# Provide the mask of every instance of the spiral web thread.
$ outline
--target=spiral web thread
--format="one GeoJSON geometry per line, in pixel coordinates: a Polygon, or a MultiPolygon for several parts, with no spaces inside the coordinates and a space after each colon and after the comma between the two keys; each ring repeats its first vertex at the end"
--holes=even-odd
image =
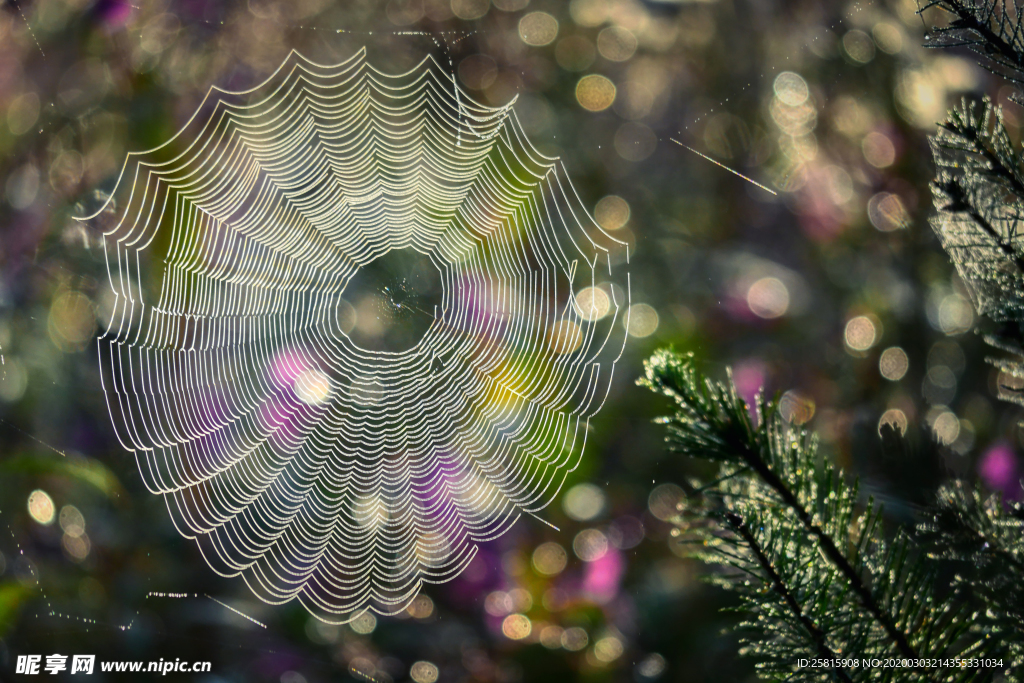
{"type": "Polygon", "coordinates": [[[253,90],[234,93],[213,88],[188,125],[161,147],[129,157],[110,201],[89,219],[112,218],[104,243],[115,306],[106,332],[98,341],[108,409],[123,447],[133,451],[147,488],[164,497],[178,531],[197,542],[210,566],[221,575],[241,575],[258,597],[272,604],[298,598],[311,613],[332,624],[348,621],[367,609],[386,614],[404,609],[424,585],[454,578],[476,554],[479,543],[501,536],[524,512],[532,515],[549,504],[581,456],[591,416],[602,406],[624,344],[629,287],[610,284],[614,264],[628,264],[627,246],[599,228],[586,211],[557,159],[540,155],[526,138],[512,108],[476,105],[430,57],[405,74],[389,75],[374,69],[362,50],[341,65],[318,65],[293,52],[273,76],[253,90]],[[371,351],[355,345],[341,321],[346,286],[360,268],[394,249],[411,249],[427,257],[441,275],[441,301],[423,338],[405,352],[371,351]]]}

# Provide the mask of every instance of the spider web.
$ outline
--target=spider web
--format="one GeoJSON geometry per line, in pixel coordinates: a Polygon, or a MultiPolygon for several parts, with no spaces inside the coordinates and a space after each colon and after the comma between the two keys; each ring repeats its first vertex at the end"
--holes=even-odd
{"type": "Polygon", "coordinates": [[[473,559],[479,543],[501,536],[523,513],[534,514],[549,504],[582,455],[590,418],[603,404],[625,340],[629,279],[612,284],[613,264],[628,263],[627,247],[599,228],[580,201],[558,159],[542,156],[527,140],[511,106],[491,108],[473,102],[431,57],[404,74],[385,74],[368,63],[363,49],[341,65],[319,65],[293,52],[266,82],[247,92],[212,90],[187,126],[161,147],[128,158],[114,193],[100,212],[115,216],[103,239],[115,309],[99,344],[104,391],[118,438],[135,456],[146,487],[164,498],[179,533],[196,540],[211,568],[223,576],[241,575],[258,597],[272,604],[298,599],[313,615],[336,624],[370,609],[385,615],[405,609],[425,584],[451,580],[473,559]],[[422,254],[439,273],[442,294],[425,333],[410,349],[397,351],[367,349],[355,343],[344,323],[346,288],[361,269],[399,248],[422,254]]]}

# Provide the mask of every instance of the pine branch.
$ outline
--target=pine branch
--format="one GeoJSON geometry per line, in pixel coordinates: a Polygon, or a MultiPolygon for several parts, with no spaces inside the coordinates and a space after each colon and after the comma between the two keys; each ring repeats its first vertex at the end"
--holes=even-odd
{"type": "Polygon", "coordinates": [[[947,119],[931,142],[939,174],[932,185],[937,215],[932,221],[933,227],[970,292],[979,311],[997,321],[1024,321],[1024,249],[1020,229],[1021,210],[1024,205],[1024,171],[1005,129],[999,110],[986,100],[979,104],[965,101],[950,111],[947,119]]]}
{"type": "Polygon", "coordinates": [[[931,556],[953,563],[957,571],[954,584],[960,596],[978,601],[984,608],[978,611],[977,618],[983,622],[983,629],[1000,637],[1006,647],[1010,667],[1024,671],[1024,505],[1018,502],[1005,504],[998,496],[985,496],[961,482],[954,482],[940,489],[937,504],[929,519],[920,525],[918,537],[931,556]]]}
{"type": "MultiPolygon", "coordinates": [[[[832,660],[839,659],[840,655],[828,645],[826,634],[805,614],[799,602],[789,589],[779,573],[775,570],[770,559],[740,516],[734,512],[726,512],[723,517],[730,529],[740,537],[762,570],[771,588],[781,599],[794,617],[808,634],[818,652],[819,657],[832,660]]],[[[832,671],[836,679],[845,682],[854,682],[846,668],[837,667],[832,671]]]]}
{"type": "Polygon", "coordinates": [[[929,43],[929,47],[943,48],[958,47],[967,47],[979,55],[984,65],[993,72],[1017,84],[1024,84],[1024,27],[1021,20],[1021,10],[1016,2],[1010,4],[1003,0],[979,3],[956,0],[936,0],[925,5],[920,12],[937,7],[952,16],[948,26],[932,28],[938,40],[929,43]]]}
{"type": "MultiPolygon", "coordinates": [[[[931,224],[965,284],[979,313],[1002,325],[1000,333],[987,335],[986,341],[1000,350],[1019,349],[1024,345],[1024,245],[1021,241],[1020,224],[1024,209],[1024,162],[1005,129],[1000,108],[986,99],[980,105],[963,102],[959,108],[954,107],[931,144],[939,174],[932,185],[937,214],[931,224]]],[[[1024,85],[1024,27],[1020,5],[999,0],[978,3],[959,0],[936,0],[925,8],[938,7],[953,17],[948,26],[934,28],[939,40],[932,43],[933,47],[966,46],[975,51],[988,69],[1018,86],[1024,85]]],[[[987,360],[1011,376],[1024,379],[1024,354],[1011,351],[1012,357],[987,360]]],[[[999,387],[1002,398],[1024,405],[1024,392],[1014,387],[999,387]]],[[[1013,98],[1021,104],[1019,94],[1013,98]]]]}
{"type": "MultiPolygon", "coordinates": [[[[806,532],[814,536],[824,556],[838,568],[863,606],[884,629],[903,657],[916,658],[920,655],[912,648],[904,634],[898,630],[888,615],[883,612],[857,571],[825,530],[812,519],[812,515],[801,503],[796,494],[772,466],[771,441],[780,437],[769,430],[764,439],[746,440],[745,435],[759,434],[750,423],[749,414],[744,403],[733,390],[728,398],[734,417],[739,416],[747,423],[743,430],[728,430],[725,443],[732,453],[758,476],[779,498],[785,507],[797,517],[806,532]]],[[[692,369],[688,369],[678,378],[684,381],[676,386],[684,390],[678,394],[686,399],[686,391],[692,387],[701,387],[711,392],[704,395],[704,405],[712,406],[716,397],[712,384],[698,382],[692,369]]],[[[716,398],[722,397],[723,386],[719,385],[716,398]]],[[[655,376],[663,376],[655,371],[655,376]]],[[[652,377],[649,369],[648,378],[652,377]]]]}
{"type": "Polygon", "coordinates": [[[950,178],[935,181],[938,191],[946,195],[947,202],[941,210],[952,213],[966,213],[981,231],[986,236],[992,240],[1005,258],[1016,266],[1019,272],[1024,272],[1024,258],[1016,252],[1008,239],[1004,238],[994,226],[969,199],[967,190],[958,178],[950,178]]]}
{"type": "MultiPolygon", "coordinates": [[[[744,622],[744,629],[760,635],[747,639],[746,651],[758,658],[762,673],[801,680],[820,680],[824,673],[794,668],[798,658],[828,657],[827,652],[839,653],[841,657],[892,657],[913,659],[983,652],[987,644],[968,632],[971,621],[961,603],[936,600],[934,571],[914,551],[907,535],[900,531],[890,541],[882,533],[880,508],[871,501],[860,502],[856,484],[846,485],[839,471],[818,455],[814,436],[783,424],[776,403],[758,399],[756,423],[733,386],[711,381],[693,369],[692,359],[662,350],[650,358],[640,384],[674,399],[678,412],[659,421],[668,426],[670,447],[679,453],[720,463],[717,480],[697,489],[700,503],[691,502],[679,517],[680,529],[702,546],[695,556],[733,568],[737,572],[728,585],[741,594],[745,612],[757,616],[744,622]]],[[[900,670],[896,681],[974,681],[977,672],[917,668],[900,670]]],[[[853,668],[828,670],[831,680],[886,680],[882,672],[853,668]]]]}

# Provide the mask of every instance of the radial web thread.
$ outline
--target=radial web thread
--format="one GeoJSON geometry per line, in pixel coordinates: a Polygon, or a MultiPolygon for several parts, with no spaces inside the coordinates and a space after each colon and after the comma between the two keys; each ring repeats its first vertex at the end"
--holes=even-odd
{"type": "Polygon", "coordinates": [[[582,455],[590,419],[603,404],[624,343],[629,291],[627,247],[595,224],[556,158],[544,157],[527,140],[511,105],[494,109],[475,103],[431,57],[406,74],[386,74],[372,67],[362,51],[340,65],[318,65],[293,52],[270,79],[248,92],[212,90],[191,120],[173,139],[152,151],[130,155],[108,204],[90,218],[112,217],[103,242],[116,305],[106,333],[98,340],[105,393],[118,438],[134,454],[148,490],[163,496],[179,532],[196,540],[210,566],[221,575],[241,575],[260,599],[279,604],[296,598],[317,617],[338,624],[370,609],[387,615],[405,608],[425,584],[449,581],[473,559],[479,543],[501,536],[523,513],[533,514],[548,505],[582,455]],[[363,267],[399,248],[424,256],[440,274],[440,299],[424,335],[409,349],[394,351],[365,348],[349,335],[347,287],[363,267]]]}

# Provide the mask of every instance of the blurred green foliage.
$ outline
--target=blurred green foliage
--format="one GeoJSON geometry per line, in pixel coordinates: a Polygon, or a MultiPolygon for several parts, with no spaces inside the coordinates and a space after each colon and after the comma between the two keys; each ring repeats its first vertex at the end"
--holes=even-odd
{"type": "Polygon", "coordinates": [[[101,462],[90,458],[60,456],[41,453],[32,453],[7,457],[0,461],[0,475],[11,477],[18,475],[36,478],[49,476],[62,477],[89,485],[109,499],[115,499],[124,493],[119,481],[112,471],[101,462]]]}

